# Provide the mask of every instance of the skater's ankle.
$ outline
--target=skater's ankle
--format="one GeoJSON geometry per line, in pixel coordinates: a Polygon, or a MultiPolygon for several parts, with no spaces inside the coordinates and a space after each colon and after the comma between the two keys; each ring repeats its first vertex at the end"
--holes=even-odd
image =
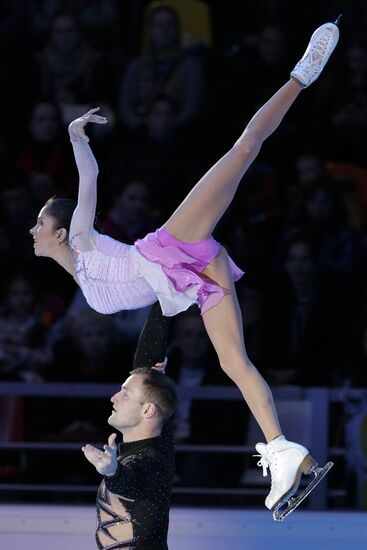
{"type": "Polygon", "coordinates": [[[293,75],[290,80],[292,82],[297,85],[297,88],[300,88],[301,91],[305,89],[304,83],[303,85],[302,82],[295,77],[293,75]]]}
{"type": "Polygon", "coordinates": [[[280,438],[285,438],[285,437],[281,432],[280,434],[271,439],[267,441],[268,445],[269,443],[273,443],[274,441],[279,439],[280,438]]]}

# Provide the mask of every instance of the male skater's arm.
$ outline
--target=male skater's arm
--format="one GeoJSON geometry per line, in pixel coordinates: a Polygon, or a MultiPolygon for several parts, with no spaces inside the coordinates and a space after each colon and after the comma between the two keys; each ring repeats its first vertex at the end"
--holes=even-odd
{"type": "Polygon", "coordinates": [[[140,335],[137,346],[133,362],[133,369],[144,367],[153,367],[158,363],[163,363],[166,357],[169,331],[169,327],[170,321],[168,317],[163,316],[160,304],[157,301],[151,308],[150,312],[140,335]]]}
{"type": "MultiPolygon", "coordinates": [[[[157,300],[152,307],[140,335],[134,357],[133,364],[133,369],[144,367],[153,367],[158,363],[164,363],[167,351],[168,340],[169,334],[170,318],[163,316],[160,304],[157,300]]],[[[171,425],[168,422],[163,428],[161,434],[163,445],[170,456],[174,453],[174,444],[171,425]]]]}

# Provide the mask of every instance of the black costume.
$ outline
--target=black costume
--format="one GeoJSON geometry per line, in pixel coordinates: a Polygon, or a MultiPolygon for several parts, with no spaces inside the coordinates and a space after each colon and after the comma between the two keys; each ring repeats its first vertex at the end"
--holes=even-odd
{"type": "MultiPolygon", "coordinates": [[[[170,428],[166,426],[159,437],[119,444],[117,460],[119,464],[116,473],[109,477],[105,475],[97,494],[97,523],[96,540],[99,549],[168,550],[167,539],[171,490],[174,473],[174,446],[170,428]]],[[[134,368],[152,366],[164,360],[168,336],[169,320],[162,316],[159,304],[155,303],[152,308],[139,340],[134,360],[134,368]]]]}

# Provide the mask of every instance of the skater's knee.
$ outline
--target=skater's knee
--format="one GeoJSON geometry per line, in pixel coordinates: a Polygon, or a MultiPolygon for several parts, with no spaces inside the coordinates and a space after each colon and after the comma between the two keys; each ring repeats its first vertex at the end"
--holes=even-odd
{"type": "Polygon", "coordinates": [[[239,155],[246,159],[250,157],[256,156],[260,149],[262,144],[262,140],[260,134],[254,130],[246,130],[242,135],[235,143],[233,149],[237,152],[235,153],[239,155]]]}
{"type": "Polygon", "coordinates": [[[228,349],[226,355],[220,361],[220,365],[223,370],[235,383],[242,378],[244,374],[248,373],[249,374],[254,367],[251,362],[246,355],[242,353],[232,352],[228,349]]]}

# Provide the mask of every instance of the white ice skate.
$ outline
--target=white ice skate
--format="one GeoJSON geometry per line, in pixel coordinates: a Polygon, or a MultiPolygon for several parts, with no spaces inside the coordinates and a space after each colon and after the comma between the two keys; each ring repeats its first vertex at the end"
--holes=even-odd
{"type": "Polygon", "coordinates": [[[307,87],[315,81],[322,71],[337,43],[339,38],[339,33],[338,24],[341,16],[340,15],[335,23],[326,23],[319,27],[312,35],[306,51],[291,73],[291,77],[297,81],[303,88],[307,87]]]}
{"type": "Polygon", "coordinates": [[[287,441],[284,436],[280,436],[268,444],[260,443],[256,444],[256,449],[259,453],[260,460],[257,465],[263,467],[263,475],[267,476],[267,469],[270,468],[271,480],[271,490],[265,501],[266,508],[272,510],[274,520],[281,521],[295,509],[317,485],[334,464],[330,462],[323,468],[319,468],[316,462],[311,456],[306,448],[296,443],[287,441]],[[302,474],[310,474],[314,472],[315,478],[297,497],[293,497],[298,488],[302,474]]]}

